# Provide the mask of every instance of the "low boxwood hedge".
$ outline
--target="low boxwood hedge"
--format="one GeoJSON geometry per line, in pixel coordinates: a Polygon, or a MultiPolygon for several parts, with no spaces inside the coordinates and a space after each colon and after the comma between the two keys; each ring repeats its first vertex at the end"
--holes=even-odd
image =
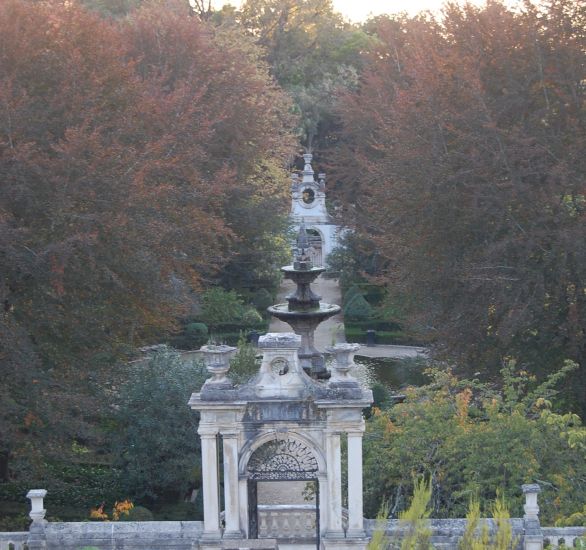
{"type": "MultiPolygon", "coordinates": [[[[417,345],[421,344],[410,335],[402,331],[376,331],[375,344],[392,345],[417,345]]],[[[366,343],[367,339],[366,330],[358,328],[346,327],[345,328],[346,341],[354,343],[366,343]]]]}

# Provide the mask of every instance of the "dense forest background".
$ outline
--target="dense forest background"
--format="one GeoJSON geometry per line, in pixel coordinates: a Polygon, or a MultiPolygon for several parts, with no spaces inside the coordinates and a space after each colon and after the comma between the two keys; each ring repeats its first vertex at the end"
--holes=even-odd
{"type": "MultiPolygon", "coordinates": [[[[478,433],[461,421],[465,410],[487,446],[507,438],[511,423],[536,443],[534,471],[522,469],[524,448],[503,445],[501,452],[519,458],[513,480],[544,475],[567,500],[556,509],[567,516],[583,494],[586,439],[578,416],[586,414],[586,255],[584,222],[586,213],[586,5],[577,0],[526,1],[515,10],[493,0],[480,7],[447,3],[441,15],[379,16],[359,25],[346,22],[327,0],[253,0],[215,11],[198,1],[84,0],[80,2],[5,0],[0,5],[0,279],[0,500],[20,502],[31,483],[49,487],[63,514],[129,496],[155,510],[162,502],[182,504],[185,493],[198,484],[197,451],[182,389],[194,390],[203,373],[159,356],[141,373],[129,365],[143,345],[171,342],[188,326],[196,333],[203,323],[185,323],[203,311],[211,327],[231,317],[256,319],[273,297],[278,284],[277,267],[287,259],[288,174],[302,149],[312,149],[318,167],[329,172],[331,213],[352,230],[333,262],[345,290],[360,283],[378,287],[385,318],[406,327],[457,375],[477,379],[475,398],[450,378],[435,383],[433,397],[413,394],[404,407],[433,406],[430,417],[454,419],[454,432],[478,433]],[[554,470],[554,458],[544,454],[545,434],[562,438],[553,447],[565,457],[564,470],[554,470]],[[156,466],[183,453],[169,479],[156,466]],[[154,429],[154,418],[174,426],[163,434],[154,429]],[[553,375],[561,391],[539,385],[553,375]],[[500,409],[486,404],[503,394],[500,409]],[[173,394],[177,408],[163,406],[173,394]],[[482,431],[493,426],[492,440],[482,431]],[[154,458],[148,472],[144,457],[154,458]]],[[[441,486],[440,464],[465,460],[455,449],[470,442],[444,435],[452,454],[401,470],[391,466],[382,480],[373,475],[369,504],[372,515],[387,491],[396,491],[418,468],[435,478],[436,513],[461,515],[464,496],[477,489],[481,466],[445,500],[449,485],[441,486]]],[[[370,450],[403,466],[408,463],[382,435],[398,430],[425,446],[434,446],[428,428],[401,424],[407,418],[389,410],[374,416],[370,428],[381,435],[370,450]]],[[[166,511],[175,519],[194,510],[166,511]]]]}

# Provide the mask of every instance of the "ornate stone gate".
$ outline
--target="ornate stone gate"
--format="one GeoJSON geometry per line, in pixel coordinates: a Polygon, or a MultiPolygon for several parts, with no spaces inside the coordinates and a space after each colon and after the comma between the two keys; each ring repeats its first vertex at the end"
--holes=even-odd
{"type": "Polygon", "coordinates": [[[319,549],[320,530],[319,525],[319,487],[317,475],[319,471],[318,463],[311,449],[302,442],[295,439],[277,439],[265,443],[255,451],[250,458],[246,467],[248,480],[249,538],[258,538],[263,535],[259,526],[258,495],[257,482],[270,482],[279,483],[282,489],[286,491],[286,482],[296,482],[303,481],[316,483],[315,496],[314,520],[309,529],[303,524],[307,517],[293,517],[291,522],[283,514],[287,529],[280,528],[281,533],[267,528],[268,534],[285,535],[289,538],[304,538],[310,533],[315,540],[319,549]]]}
{"type": "MultiPolygon", "coordinates": [[[[335,347],[334,352],[346,356],[338,369],[335,361],[330,380],[320,381],[310,378],[300,366],[297,352],[301,343],[300,337],[291,333],[267,334],[259,340],[259,347],[264,353],[258,374],[246,384],[236,387],[226,377],[230,356],[235,350],[226,346],[207,346],[207,368],[215,375],[190,400],[191,407],[201,413],[199,431],[202,447],[202,469],[204,504],[204,546],[217,547],[226,539],[241,539],[230,542],[230,548],[248,548],[252,539],[258,538],[262,527],[256,490],[259,482],[309,481],[315,484],[318,501],[314,508],[315,538],[325,548],[364,548],[367,544],[362,515],[362,435],[364,428],[362,410],[372,402],[371,390],[364,390],[347,373],[347,355],[356,349],[346,349],[344,344],[335,347]],[[343,523],[341,437],[347,437],[348,445],[347,525],[343,523]],[[220,465],[223,469],[223,520],[221,522],[219,472],[220,465]],[[220,446],[222,451],[222,463],[218,459],[220,446]]],[[[292,515],[285,523],[290,529],[285,535],[277,533],[276,539],[295,539],[297,525],[302,512],[294,507],[285,507],[292,515]]]]}

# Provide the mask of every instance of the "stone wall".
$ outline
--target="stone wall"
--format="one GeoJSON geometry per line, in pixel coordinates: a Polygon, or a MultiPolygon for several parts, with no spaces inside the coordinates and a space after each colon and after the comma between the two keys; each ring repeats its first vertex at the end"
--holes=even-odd
{"type": "Polygon", "coordinates": [[[159,522],[110,522],[106,523],[88,522],[79,522],[47,523],[45,528],[46,544],[47,550],[79,550],[85,546],[96,547],[102,550],[143,550],[154,549],[192,550],[199,547],[198,543],[203,529],[203,522],[197,521],[189,522],[171,521],[159,522]]]}
{"type": "MultiPolygon", "coordinates": [[[[204,522],[189,522],[167,521],[163,522],[57,522],[46,523],[44,527],[44,535],[33,540],[28,540],[29,533],[0,533],[0,550],[22,550],[26,547],[30,550],[80,550],[86,547],[94,547],[100,550],[195,550],[207,545],[201,538],[204,522]]],[[[466,525],[466,519],[430,520],[431,540],[433,547],[439,550],[457,550],[459,540],[464,532],[466,525]]],[[[568,549],[575,547],[577,539],[586,536],[586,527],[552,528],[545,527],[542,532],[546,546],[554,548],[562,546],[568,549]]],[[[260,539],[256,541],[226,539],[221,542],[219,548],[229,549],[244,548],[274,548],[278,546],[275,539],[260,539]]],[[[524,519],[510,519],[512,525],[513,537],[519,550],[526,548],[524,519]]],[[[399,541],[403,533],[398,520],[390,520],[386,525],[386,533],[390,540],[399,541]]],[[[366,531],[370,537],[376,526],[376,520],[365,520],[366,531]]],[[[493,520],[480,520],[487,523],[491,532],[496,531],[493,520]]],[[[288,544],[292,542],[289,535],[288,544]]]]}
{"type": "MultiPolygon", "coordinates": [[[[197,521],[133,522],[48,522],[44,520],[43,498],[47,492],[43,490],[30,491],[32,524],[28,532],[0,533],[0,550],[81,550],[85,547],[92,547],[101,550],[206,550],[213,547],[219,550],[230,550],[252,548],[265,550],[278,548],[277,539],[269,538],[255,540],[231,539],[218,539],[212,544],[203,537],[203,522],[197,521]]],[[[514,539],[518,550],[541,550],[545,547],[557,548],[562,546],[569,549],[577,547],[580,539],[586,536],[586,527],[553,528],[539,526],[537,496],[537,485],[527,485],[522,488],[526,496],[525,517],[510,519],[514,539]]],[[[428,522],[431,533],[431,544],[439,550],[457,550],[459,540],[466,529],[466,519],[433,519],[428,522]]],[[[299,516],[298,507],[293,507],[294,518],[285,517],[288,507],[276,506],[274,510],[268,510],[269,506],[264,506],[261,513],[271,512],[271,528],[266,532],[267,536],[286,538],[291,543],[291,533],[292,520],[299,516]],[[281,532],[279,526],[286,530],[288,536],[281,532]]],[[[396,520],[389,520],[382,525],[390,541],[399,541],[405,528],[396,520]]],[[[378,528],[377,521],[367,519],[364,526],[368,537],[378,528]]],[[[494,520],[482,519],[492,533],[496,531],[494,520]]],[[[344,548],[345,539],[341,539],[339,547],[344,548]]]]}

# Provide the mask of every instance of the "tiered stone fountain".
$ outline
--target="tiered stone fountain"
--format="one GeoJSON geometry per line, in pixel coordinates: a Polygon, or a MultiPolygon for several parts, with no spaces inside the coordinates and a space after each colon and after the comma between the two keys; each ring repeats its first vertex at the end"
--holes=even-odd
{"type": "Polygon", "coordinates": [[[310,285],[319,275],[325,271],[325,267],[314,267],[308,253],[309,241],[304,223],[302,222],[298,233],[296,251],[293,265],[285,266],[281,268],[286,278],[292,280],[297,286],[295,292],[286,297],[287,302],[274,305],[268,308],[269,313],[278,319],[290,325],[296,334],[301,335],[301,346],[299,350],[299,360],[304,370],[314,378],[319,379],[327,378],[329,374],[326,368],[323,355],[315,348],[314,339],[314,331],[321,322],[339,313],[341,308],[334,304],[320,303],[321,297],[313,292],[310,285]]]}

